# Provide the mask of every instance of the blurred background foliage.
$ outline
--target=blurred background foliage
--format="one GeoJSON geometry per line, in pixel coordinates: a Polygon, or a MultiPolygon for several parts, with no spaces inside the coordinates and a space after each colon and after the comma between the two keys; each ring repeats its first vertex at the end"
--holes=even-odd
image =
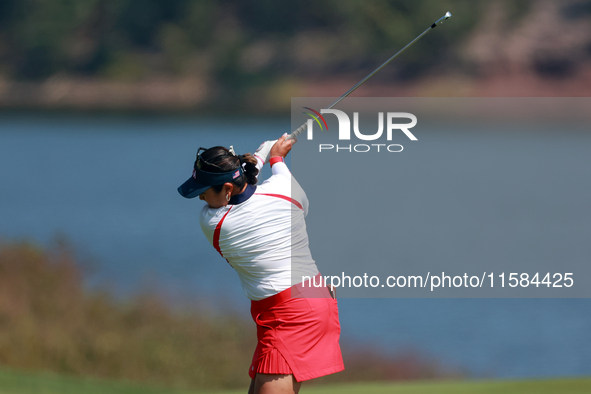
{"type": "Polygon", "coordinates": [[[244,326],[242,321],[228,315],[215,317],[198,310],[174,310],[154,294],[142,294],[124,301],[112,298],[107,289],[90,291],[84,288],[79,266],[69,249],[63,245],[56,245],[53,250],[44,250],[26,242],[0,245],[0,365],[26,370],[44,370],[73,375],[83,375],[148,382],[166,386],[189,387],[233,387],[247,384],[246,368],[250,363],[253,349],[254,327],[244,326]]]}
{"type": "MultiPolygon", "coordinates": [[[[295,0],[287,3],[267,0],[73,0],[3,0],[0,4],[0,105],[7,106],[142,108],[160,108],[168,102],[170,108],[210,108],[223,104],[226,109],[285,110],[289,97],[301,95],[339,95],[411,40],[447,11],[451,11],[455,17],[435,34],[428,35],[402,57],[377,76],[378,84],[410,84],[430,76],[480,79],[501,73],[527,72],[545,78],[572,76],[580,64],[588,64],[591,57],[591,30],[578,28],[580,21],[589,25],[591,2],[576,0],[495,0],[485,1],[463,0],[374,0],[370,1],[332,0],[325,1],[295,0]],[[318,90],[313,87],[339,78],[339,88],[318,90]],[[263,106],[248,104],[254,95],[263,106]],[[130,89],[141,90],[134,97],[130,89]]],[[[390,89],[388,95],[430,95],[424,92],[390,89]]],[[[449,88],[447,95],[477,94],[449,88]]]]}
{"type": "MultiPolygon", "coordinates": [[[[416,50],[405,59],[407,74],[417,74],[438,63],[436,55],[449,49],[450,41],[457,41],[460,33],[473,27],[477,20],[461,16],[476,14],[483,3],[471,1],[391,1],[377,0],[369,2],[333,0],[324,2],[303,0],[284,3],[272,1],[150,0],[65,0],[48,2],[43,0],[8,0],[2,2],[1,23],[3,74],[10,78],[30,80],[46,78],[57,73],[76,75],[102,75],[116,79],[140,78],[155,74],[174,75],[206,74],[228,84],[247,83],[251,77],[271,78],[288,67],[303,76],[321,70],[324,74],[358,69],[404,45],[448,9],[462,9],[447,36],[436,35],[422,44],[424,50],[416,50]]],[[[528,3],[521,1],[506,2],[522,12],[528,3]]]]}

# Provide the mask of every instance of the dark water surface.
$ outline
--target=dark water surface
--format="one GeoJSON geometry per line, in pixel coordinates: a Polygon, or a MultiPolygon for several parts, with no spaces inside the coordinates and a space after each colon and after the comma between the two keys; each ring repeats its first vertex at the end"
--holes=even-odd
{"type": "MultiPolygon", "coordinates": [[[[289,129],[289,119],[212,119],[29,115],[0,116],[0,239],[30,239],[42,244],[50,244],[57,235],[66,237],[94,271],[89,284],[109,282],[119,294],[133,293],[139,287],[159,284],[173,297],[200,297],[215,306],[225,304],[247,313],[249,306],[234,272],[209,244],[199,229],[197,215],[202,205],[200,201],[182,199],[175,189],[189,177],[197,148],[233,144],[237,152],[254,151],[263,140],[276,138],[289,129]]],[[[497,377],[541,377],[591,374],[591,302],[587,299],[341,299],[340,306],[343,339],[367,342],[385,351],[411,348],[478,375],[497,377]]],[[[457,135],[451,132],[447,137],[449,154],[464,152],[483,138],[481,149],[498,150],[491,135],[457,135]]],[[[591,137],[587,134],[562,132],[574,147],[591,147],[591,137]]],[[[535,145],[550,150],[556,136],[536,135],[535,145]]],[[[527,211],[531,201],[523,198],[512,201],[514,212],[527,211]]],[[[580,205],[560,208],[570,216],[581,216],[580,205]]],[[[543,173],[533,171],[527,176],[544,177],[543,173]]],[[[555,154],[569,155],[568,150],[560,149],[555,154]]],[[[429,250],[420,250],[423,256],[429,256],[429,250]]],[[[580,163],[589,169],[588,161],[580,163]]]]}

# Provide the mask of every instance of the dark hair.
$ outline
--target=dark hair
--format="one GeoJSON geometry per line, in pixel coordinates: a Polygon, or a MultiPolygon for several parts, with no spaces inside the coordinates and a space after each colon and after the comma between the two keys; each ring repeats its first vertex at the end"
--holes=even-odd
{"type": "MultiPolygon", "coordinates": [[[[206,150],[201,155],[201,170],[214,173],[228,172],[233,170],[237,170],[240,166],[243,166],[243,175],[230,182],[241,191],[246,183],[253,185],[257,184],[257,176],[259,172],[256,159],[253,155],[249,153],[242,155],[234,155],[226,147],[217,146],[206,150]]],[[[224,185],[216,185],[212,187],[216,193],[220,193],[224,185]]]]}

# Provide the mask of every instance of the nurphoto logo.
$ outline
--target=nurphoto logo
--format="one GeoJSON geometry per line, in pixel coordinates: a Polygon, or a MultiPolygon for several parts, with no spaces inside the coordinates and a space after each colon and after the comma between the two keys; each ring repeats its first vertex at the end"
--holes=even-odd
{"type": "MultiPolygon", "coordinates": [[[[308,140],[313,140],[314,132],[314,122],[318,125],[322,132],[325,127],[328,132],[328,123],[323,115],[330,114],[335,116],[338,123],[338,137],[339,141],[350,141],[352,138],[351,128],[355,138],[362,141],[375,141],[381,138],[384,134],[384,129],[386,130],[385,137],[385,141],[392,141],[395,132],[401,132],[412,141],[418,140],[410,129],[417,125],[417,117],[411,113],[403,112],[381,112],[377,113],[378,121],[377,131],[371,130],[360,130],[359,112],[353,112],[353,127],[351,127],[351,121],[349,116],[344,111],[333,109],[322,109],[318,112],[308,107],[302,107],[312,112],[302,112],[311,117],[307,122],[306,127],[308,140]]],[[[342,151],[363,153],[371,151],[398,153],[403,151],[403,146],[399,144],[373,143],[372,144],[363,143],[359,144],[319,144],[319,152],[330,151],[338,152],[342,151]]]]}

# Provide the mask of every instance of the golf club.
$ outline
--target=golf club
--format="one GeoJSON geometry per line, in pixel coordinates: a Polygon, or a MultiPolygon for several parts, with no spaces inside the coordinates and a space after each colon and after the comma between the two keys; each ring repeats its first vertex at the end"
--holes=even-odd
{"type": "MultiPolygon", "coordinates": [[[[399,51],[353,87],[330,105],[325,109],[330,109],[332,108],[341,101],[348,96],[360,86],[364,83],[408,48],[435,27],[451,17],[452,15],[449,11],[446,14],[435,22],[428,28],[399,51]]],[[[292,132],[287,138],[295,138],[302,132],[307,129],[307,123],[304,124],[292,132]]]]}

